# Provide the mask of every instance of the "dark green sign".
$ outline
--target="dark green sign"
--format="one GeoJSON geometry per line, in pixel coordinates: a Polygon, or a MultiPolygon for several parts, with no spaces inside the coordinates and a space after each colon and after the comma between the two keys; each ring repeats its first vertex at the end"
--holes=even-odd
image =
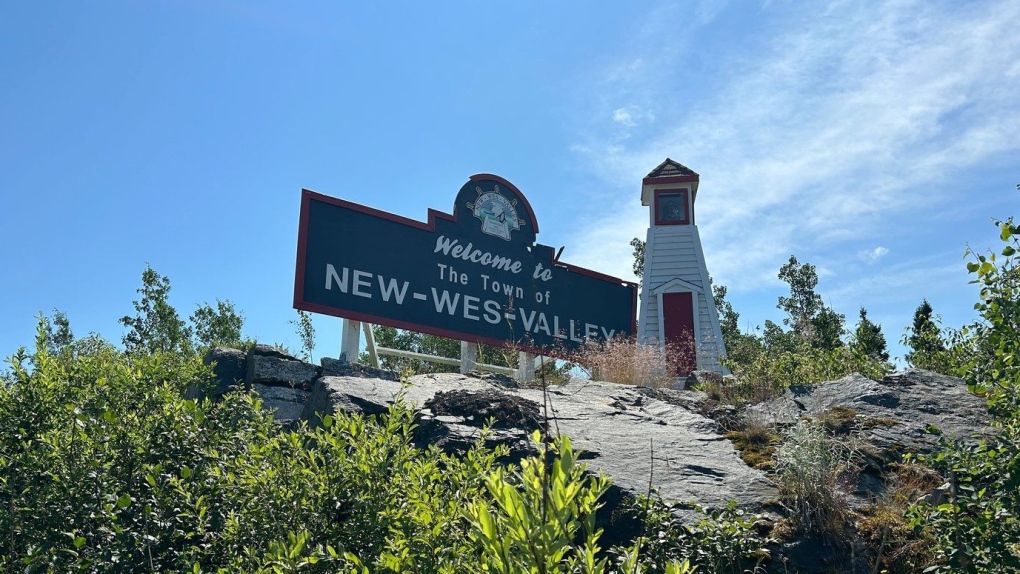
{"type": "Polygon", "coordinates": [[[587,340],[599,341],[634,334],[637,294],[636,284],[558,261],[553,248],[535,243],[539,225],[528,202],[517,188],[498,176],[484,174],[472,176],[458,194],[452,216],[430,209],[427,224],[307,190],[302,194],[294,304],[299,309],[467,341],[498,345],[513,343],[523,350],[554,355],[575,349],[587,340]]]}

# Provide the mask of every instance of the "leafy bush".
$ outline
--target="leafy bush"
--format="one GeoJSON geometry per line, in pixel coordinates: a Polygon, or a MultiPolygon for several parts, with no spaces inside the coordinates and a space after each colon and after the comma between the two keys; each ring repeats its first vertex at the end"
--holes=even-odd
{"type": "Polygon", "coordinates": [[[482,551],[482,571],[510,574],[540,572],[605,572],[606,560],[597,556],[599,548],[596,544],[601,532],[595,528],[595,514],[599,505],[598,500],[610,484],[604,477],[585,478],[583,465],[578,465],[569,439],[565,437],[553,444],[544,444],[537,430],[533,437],[534,442],[542,447],[542,456],[524,460],[519,474],[509,477],[498,467],[485,478],[485,486],[492,499],[478,497],[465,512],[471,526],[471,538],[480,544],[482,551]]]}
{"type": "Polygon", "coordinates": [[[738,405],[762,402],[779,396],[788,387],[795,384],[810,384],[839,379],[853,373],[859,373],[868,378],[881,379],[891,370],[891,365],[885,361],[869,355],[854,346],[842,346],[830,349],[819,348],[803,343],[793,343],[792,349],[784,350],[778,348],[764,349],[745,363],[727,360],[723,363],[735,374],[736,382],[723,388],[720,396],[727,402],[738,405]]]}
{"type": "MultiPolygon", "coordinates": [[[[409,572],[454,574],[479,572],[616,573],[596,543],[595,514],[609,481],[586,475],[568,439],[544,441],[541,455],[524,461],[520,470],[499,468],[494,462],[506,449],[487,450],[479,446],[457,457],[411,446],[415,415],[400,403],[383,416],[369,418],[347,414],[324,417],[321,425],[288,431],[275,424],[254,393],[231,392],[219,402],[183,400],[186,387],[212,384],[209,370],[190,354],[127,354],[97,339],[83,339],[51,353],[48,326],[41,321],[35,353],[18,350],[0,393],[0,521],[0,561],[4,572],[186,571],[191,572],[409,572]]],[[[645,572],[639,553],[630,548],[623,572],[645,572]]],[[[678,560],[665,566],[671,574],[690,573],[689,568],[678,560]]]]}
{"type": "Polygon", "coordinates": [[[764,565],[771,558],[766,546],[774,540],[761,536],[761,526],[769,522],[760,515],[747,514],[732,502],[722,509],[709,509],[694,505],[693,510],[702,517],[690,523],[682,519],[679,511],[692,508],[686,505],[667,505],[657,498],[636,501],[636,510],[643,518],[645,529],[639,541],[642,561],[650,574],[666,572],[667,565],[681,558],[688,560],[701,572],[720,574],[739,574],[764,572],[764,565]]]}
{"type": "Polygon", "coordinates": [[[980,300],[975,306],[983,320],[973,328],[975,352],[971,354],[965,377],[971,389],[987,397],[994,422],[1002,431],[996,438],[974,444],[944,443],[941,451],[919,458],[949,478],[947,500],[937,504],[919,504],[911,511],[914,526],[928,528],[937,541],[936,552],[938,564],[928,570],[936,572],[1020,572],[1020,257],[1020,228],[1010,220],[997,222],[1004,245],[998,261],[995,253],[984,255],[969,253],[975,259],[968,263],[968,271],[976,275],[974,282],[980,286],[980,300]]]}
{"type": "Polygon", "coordinates": [[[163,354],[127,357],[109,344],[58,357],[41,345],[32,356],[22,351],[12,358],[11,384],[0,388],[0,490],[0,562],[19,571],[258,571],[281,566],[331,572],[358,561],[377,571],[473,572],[472,556],[477,556],[459,509],[481,493],[482,474],[490,470],[496,453],[475,449],[459,459],[410,446],[413,414],[400,407],[378,420],[346,415],[327,419],[325,428],[287,432],[275,425],[254,394],[229,393],[221,403],[184,401],[182,391],[190,384],[208,383],[208,372],[197,359],[163,354]]]}

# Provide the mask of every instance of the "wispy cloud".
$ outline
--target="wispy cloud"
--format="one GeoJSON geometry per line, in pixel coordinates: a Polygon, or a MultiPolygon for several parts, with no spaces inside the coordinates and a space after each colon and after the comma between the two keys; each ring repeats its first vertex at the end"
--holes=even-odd
{"type": "MultiPolygon", "coordinates": [[[[608,128],[585,135],[575,148],[598,172],[614,195],[590,211],[618,222],[614,228],[579,231],[577,260],[612,273],[626,274],[630,268],[629,237],[643,237],[648,219],[636,201],[640,178],[668,154],[703,174],[698,201],[699,225],[715,278],[739,291],[776,284],[775,271],[792,252],[803,254],[845,243],[853,254],[886,230],[937,214],[933,210],[958,189],[933,184],[955,171],[1020,150],[1020,18],[1020,3],[1010,0],[976,3],[900,1],[878,3],[835,2],[818,9],[796,7],[766,21],[767,29],[756,31],[773,39],[751,53],[730,52],[717,67],[725,72],[712,78],[716,87],[712,98],[684,99],[671,95],[690,78],[684,71],[693,55],[688,37],[672,48],[662,46],[664,35],[646,33],[611,69],[598,105],[607,105],[617,126],[634,121],[629,104],[653,111],[655,120],[637,133],[608,128]],[[641,86],[646,100],[634,105],[635,85],[641,86]]],[[[724,17],[713,13],[714,20],[689,34],[710,34],[724,17]]],[[[865,257],[874,262],[889,252],[881,246],[865,257]]]]}
{"type": "Polygon", "coordinates": [[[872,249],[864,250],[858,253],[858,258],[868,264],[873,264],[889,253],[889,249],[885,247],[879,246],[872,249]]]}

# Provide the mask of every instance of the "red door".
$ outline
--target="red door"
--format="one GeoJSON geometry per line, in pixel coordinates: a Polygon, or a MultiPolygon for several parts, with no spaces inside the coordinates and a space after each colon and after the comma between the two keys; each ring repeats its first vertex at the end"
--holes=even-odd
{"type": "Polygon", "coordinates": [[[662,295],[664,330],[666,339],[668,367],[672,376],[679,376],[686,375],[696,369],[696,355],[694,335],[694,312],[693,297],[691,292],[678,292],[676,293],[666,293],[662,295]]]}

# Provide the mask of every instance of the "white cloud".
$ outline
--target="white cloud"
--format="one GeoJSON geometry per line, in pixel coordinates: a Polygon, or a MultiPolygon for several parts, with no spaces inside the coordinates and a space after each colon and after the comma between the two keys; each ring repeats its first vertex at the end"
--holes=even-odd
{"type": "Polygon", "coordinates": [[[612,114],[612,120],[626,128],[630,128],[642,123],[649,123],[654,121],[655,117],[653,112],[636,105],[631,105],[615,109],[612,114]]]}
{"type": "Polygon", "coordinates": [[[619,108],[614,111],[612,116],[614,121],[627,127],[632,127],[635,123],[632,114],[625,108],[619,108]]]}
{"type": "Polygon", "coordinates": [[[889,253],[889,249],[885,247],[879,246],[872,249],[865,250],[858,253],[858,258],[866,263],[870,265],[876,262],[885,255],[889,253]]]}
{"type": "MultiPolygon", "coordinates": [[[[604,202],[588,207],[595,219],[633,209],[641,176],[669,155],[703,174],[698,199],[699,226],[714,277],[738,291],[776,284],[775,271],[788,256],[879,236],[890,228],[934,215],[935,206],[958,191],[937,183],[955,171],[1020,150],[1020,34],[1020,3],[1010,0],[965,4],[903,0],[877,3],[835,2],[823,9],[789,8],[764,31],[772,40],[755,54],[735,52],[717,67],[726,74],[712,79],[719,86],[711,99],[688,101],[672,95],[683,82],[692,33],[675,50],[663,45],[663,36],[647,37],[612,70],[626,69],[635,76],[629,86],[609,78],[596,106],[613,100],[613,88],[624,98],[633,98],[635,84],[647,93],[641,109],[656,107],[656,121],[637,134],[608,130],[587,135],[576,147],[612,191],[604,202]]],[[[605,229],[578,230],[579,258],[598,269],[629,269],[629,249],[605,249],[605,229]]],[[[613,240],[644,236],[645,215],[623,218],[613,240]]],[[[636,120],[630,107],[611,106],[618,123],[636,120]]],[[[875,260],[886,253],[871,252],[875,260]]]]}

